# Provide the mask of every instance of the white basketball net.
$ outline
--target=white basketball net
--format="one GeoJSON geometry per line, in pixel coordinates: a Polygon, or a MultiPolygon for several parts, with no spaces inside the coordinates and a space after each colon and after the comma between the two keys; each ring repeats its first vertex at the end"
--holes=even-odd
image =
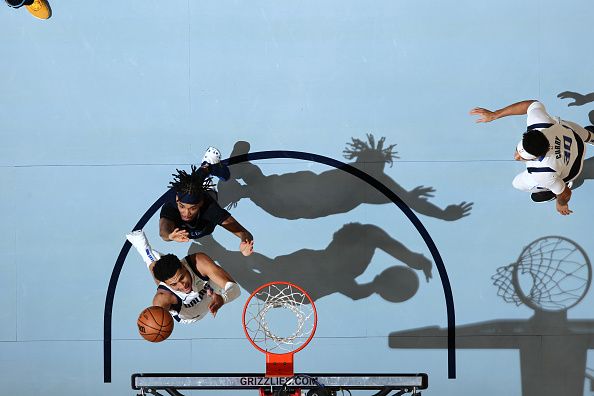
{"type": "MultiPolygon", "coordinates": [[[[268,286],[257,292],[249,301],[245,314],[245,328],[248,335],[257,346],[267,352],[280,353],[292,352],[306,343],[315,327],[315,320],[314,307],[305,293],[289,284],[275,283],[268,286]],[[274,333],[271,327],[279,328],[275,322],[272,327],[267,315],[276,309],[286,309],[296,317],[296,328],[289,331],[290,335],[282,336],[274,333]]],[[[281,323],[286,326],[290,324],[281,323]]]]}

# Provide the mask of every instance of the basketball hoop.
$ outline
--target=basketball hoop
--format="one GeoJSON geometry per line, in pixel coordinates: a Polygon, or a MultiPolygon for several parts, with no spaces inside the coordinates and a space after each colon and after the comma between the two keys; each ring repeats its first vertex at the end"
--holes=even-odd
{"type": "Polygon", "coordinates": [[[255,348],[266,354],[266,377],[290,377],[294,376],[293,365],[293,355],[304,348],[313,337],[317,324],[317,312],[313,301],[308,293],[295,284],[280,281],[265,284],[254,291],[245,303],[242,320],[245,333],[247,338],[255,348]]]}

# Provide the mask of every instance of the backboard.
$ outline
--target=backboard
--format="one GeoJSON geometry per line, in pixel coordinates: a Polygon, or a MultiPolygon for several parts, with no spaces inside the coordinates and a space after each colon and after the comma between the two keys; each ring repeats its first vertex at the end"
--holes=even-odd
{"type": "Polygon", "coordinates": [[[323,373],[294,374],[293,369],[293,355],[304,348],[314,336],[317,322],[317,314],[315,305],[308,293],[298,286],[289,282],[278,281],[265,284],[253,292],[245,303],[242,321],[246,336],[255,348],[266,354],[266,373],[217,373],[165,374],[141,373],[132,375],[132,388],[139,391],[138,396],[149,394],[156,396],[163,396],[159,391],[163,391],[172,396],[183,396],[180,390],[259,390],[259,396],[301,396],[304,389],[307,396],[335,396],[337,391],[364,390],[378,390],[377,396],[387,396],[394,390],[397,396],[409,393],[413,396],[419,395],[418,390],[426,389],[428,385],[428,374],[352,373],[345,374],[323,373]],[[273,313],[289,312],[289,317],[282,318],[273,313]],[[289,324],[287,329],[279,326],[289,324]]]}
{"type": "MultiPolygon", "coordinates": [[[[139,391],[138,395],[157,394],[160,389],[171,395],[181,395],[180,390],[260,390],[260,394],[295,394],[296,390],[322,389],[334,392],[341,390],[376,390],[395,391],[402,391],[398,394],[410,393],[414,395],[419,390],[427,389],[428,384],[428,378],[427,374],[351,373],[346,374],[328,373],[295,374],[291,377],[267,377],[263,374],[253,373],[232,373],[152,374],[132,374],[132,388],[139,391]]],[[[329,395],[333,393],[324,393],[329,395]]]]}

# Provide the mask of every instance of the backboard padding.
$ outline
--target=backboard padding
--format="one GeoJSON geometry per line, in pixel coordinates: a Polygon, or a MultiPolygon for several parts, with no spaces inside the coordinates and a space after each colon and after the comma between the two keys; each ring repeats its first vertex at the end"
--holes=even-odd
{"type": "Polygon", "coordinates": [[[428,375],[423,373],[416,374],[354,373],[343,374],[333,373],[320,373],[296,374],[292,377],[267,377],[260,373],[238,373],[176,374],[140,373],[132,375],[132,388],[136,390],[145,389],[164,389],[168,388],[204,390],[209,389],[214,390],[276,388],[284,386],[295,387],[306,389],[316,388],[322,385],[327,388],[336,389],[342,388],[355,390],[366,389],[407,389],[411,388],[426,389],[428,385],[428,375]]]}

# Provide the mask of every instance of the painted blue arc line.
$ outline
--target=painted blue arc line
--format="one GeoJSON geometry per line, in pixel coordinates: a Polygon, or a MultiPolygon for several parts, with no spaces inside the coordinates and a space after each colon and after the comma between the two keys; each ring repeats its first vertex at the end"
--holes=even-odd
{"type": "MultiPolygon", "coordinates": [[[[378,190],[399,207],[415,227],[423,239],[431,254],[438,270],[444,293],[447,315],[447,341],[448,345],[447,352],[448,378],[456,379],[455,336],[455,311],[452,290],[444,263],[434,242],[426,229],[418,218],[410,208],[392,191],[376,179],[364,172],[350,165],[331,158],[311,153],[295,151],[284,151],[265,151],[249,153],[232,157],[222,162],[228,165],[233,165],[248,161],[285,158],[305,160],[324,164],[344,171],[364,181],[378,190]]],[[[126,257],[131,247],[130,243],[126,241],[122,248],[114,266],[107,291],[104,314],[104,382],[111,382],[111,324],[113,304],[117,282],[126,257]]],[[[165,202],[172,199],[174,193],[171,188],[159,198],[147,211],[132,230],[142,229],[150,219],[165,202]]]]}
{"type": "MultiPolygon", "coordinates": [[[[104,382],[107,383],[111,382],[111,329],[113,304],[117,283],[126,257],[132,245],[127,239],[121,249],[113,269],[106,296],[104,312],[104,382]]],[[[170,189],[160,197],[147,211],[141,218],[132,230],[142,229],[161,206],[168,201],[174,199],[174,190],[170,189]]]]}

